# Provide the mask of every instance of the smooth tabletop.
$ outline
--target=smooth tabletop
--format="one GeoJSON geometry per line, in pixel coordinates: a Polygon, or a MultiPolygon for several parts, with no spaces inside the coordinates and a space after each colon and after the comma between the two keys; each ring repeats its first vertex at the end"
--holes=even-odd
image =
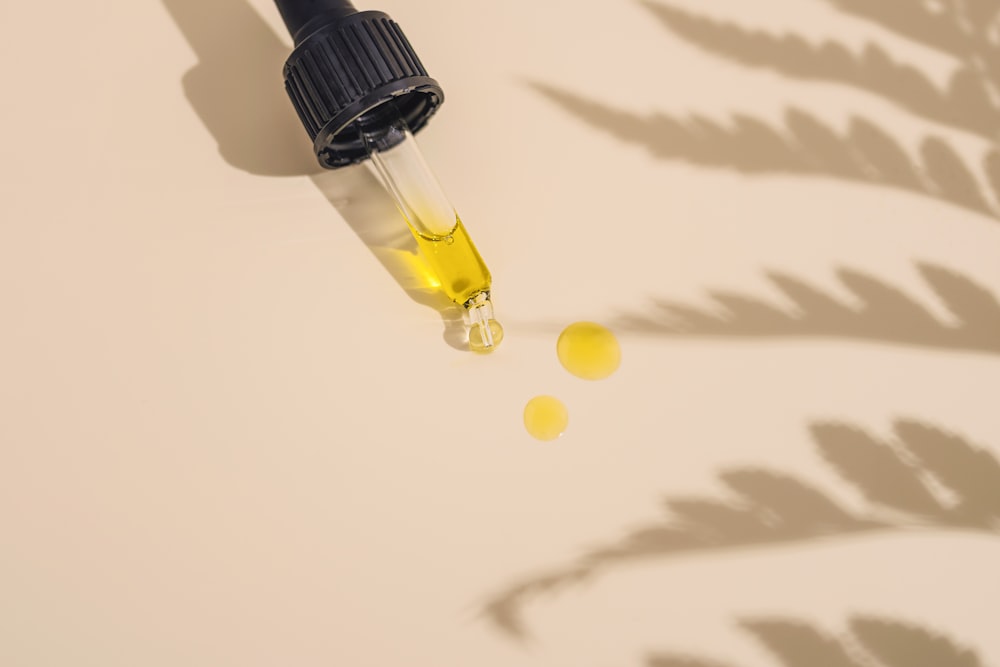
{"type": "Polygon", "coordinates": [[[453,316],[406,277],[403,222],[366,168],[321,173],[282,87],[281,68],[291,45],[269,0],[99,0],[0,4],[0,136],[0,665],[12,667],[391,667],[963,667],[1000,664],[1000,69],[997,3],[835,0],[615,0],[603,3],[384,0],[380,7],[400,24],[448,99],[418,140],[491,269],[505,341],[490,357],[463,352],[453,316]],[[606,380],[586,381],[563,370],[555,354],[559,331],[577,320],[601,323],[621,342],[621,367],[606,380]],[[570,413],[567,433],[551,443],[529,437],[521,417],[529,399],[556,396],[570,413]]]}

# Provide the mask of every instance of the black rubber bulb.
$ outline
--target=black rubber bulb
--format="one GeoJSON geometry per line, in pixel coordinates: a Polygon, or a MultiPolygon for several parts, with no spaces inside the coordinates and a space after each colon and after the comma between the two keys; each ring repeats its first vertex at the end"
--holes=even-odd
{"type": "Polygon", "coordinates": [[[315,28],[327,23],[357,12],[357,10],[349,0],[276,0],[277,7],[288,30],[297,45],[315,28]]]}
{"type": "Polygon", "coordinates": [[[443,102],[444,94],[439,84],[431,78],[400,28],[388,15],[378,11],[359,11],[347,0],[276,0],[276,4],[296,46],[284,66],[285,88],[314,145],[314,150],[321,165],[331,169],[355,163],[368,157],[368,150],[361,134],[361,126],[369,133],[377,130],[380,123],[400,116],[413,133],[418,133],[443,102]],[[385,104],[393,106],[392,113],[382,113],[385,104]]]}

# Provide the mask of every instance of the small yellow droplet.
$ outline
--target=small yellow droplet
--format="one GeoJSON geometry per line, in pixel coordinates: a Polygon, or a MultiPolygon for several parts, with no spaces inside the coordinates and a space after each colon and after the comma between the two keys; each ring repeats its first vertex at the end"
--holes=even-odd
{"type": "Polygon", "coordinates": [[[556,398],[551,396],[542,395],[532,398],[524,408],[524,423],[528,433],[537,439],[545,441],[550,441],[559,438],[565,431],[568,425],[569,418],[568,411],[563,403],[556,398]]]}
{"type": "Polygon", "coordinates": [[[557,342],[557,352],[559,360],[565,369],[577,377],[590,380],[604,379],[614,373],[619,367],[621,360],[621,350],[615,335],[607,328],[593,322],[577,322],[567,327],[561,334],[557,342]]]}
{"type": "Polygon", "coordinates": [[[502,342],[504,334],[503,328],[497,320],[493,319],[489,319],[487,323],[491,336],[491,341],[485,340],[484,333],[479,326],[473,326],[469,332],[469,345],[471,350],[475,352],[486,353],[494,351],[498,345],[502,342]]]}

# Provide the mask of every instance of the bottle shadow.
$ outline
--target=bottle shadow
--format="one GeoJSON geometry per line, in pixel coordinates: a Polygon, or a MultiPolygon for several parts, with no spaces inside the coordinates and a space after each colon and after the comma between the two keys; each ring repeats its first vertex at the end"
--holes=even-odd
{"type": "MultiPolygon", "coordinates": [[[[854,614],[846,621],[847,630],[832,634],[806,620],[777,617],[759,617],[739,619],[738,626],[756,640],[784,667],[869,667],[876,664],[882,667],[915,667],[923,665],[938,667],[980,667],[983,663],[975,651],[944,633],[910,622],[865,614],[854,614]]],[[[726,667],[728,663],[707,658],[680,654],[656,653],[645,659],[646,667],[726,667]]]]}
{"type": "Polygon", "coordinates": [[[681,337],[770,338],[840,338],[995,354],[1000,352],[1000,300],[987,288],[952,270],[928,263],[917,264],[920,275],[958,323],[950,324],[941,321],[919,302],[901,290],[860,271],[842,268],[837,273],[840,282],[856,297],[857,305],[848,305],[806,281],[784,273],[767,272],[768,279],[793,306],[793,310],[786,310],[761,299],[730,291],[709,290],[710,303],[698,306],[658,298],[649,313],[642,315],[624,315],[617,320],[616,327],[623,331],[681,337]]]}
{"type": "Polygon", "coordinates": [[[498,629],[514,639],[528,636],[524,612],[528,602],[636,563],[715,552],[798,544],[877,533],[922,530],[960,530],[1000,534],[1000,462],[989,450],[974,445],[957,435],[918,421],[902,419],[895,422],[893,439],[881,440],[858,427],[838,422],[815,422],[808,428],[823,460],[863,498],[863,510],[850,510],[818,487],[780,471],[754,467],[740,467],[722,471],[717,477],[729,494],[724,498],[667,496],[664,500],[665,520],[635,528],[616,540],[589,550],[566,564],[506,586],[483,605],[483,615],[498,629]]]}
{"type": "Polygon", "coordinates": [[[260,176],[308,176],[389,274],[414,302],[437,311],[442,319],[444,341],[456,349],[468,351],[462,310],[445,296],[390,199],[373,175],[360,166],[333,171],[322,169],[311,149],[304,129],[283,89],[282,69],[290,49],[246,0],[161,0],[198,59],[198,63],[181,78],[186,99],[215,140],[221,157],[235,168],[260,176]]]}
{"type": "Polygon", "coordinates": [[[217,143],[220,155],[228,163],[238,169],[261,176],[299,176],[319,173],[322,169],[312,152],[300,121],[283,91],[282,68],[290,50],[246,0],[162,0],[166,9],[196,54],[198,61],[182,78],[183,90],[193,109],[217,143]]]}

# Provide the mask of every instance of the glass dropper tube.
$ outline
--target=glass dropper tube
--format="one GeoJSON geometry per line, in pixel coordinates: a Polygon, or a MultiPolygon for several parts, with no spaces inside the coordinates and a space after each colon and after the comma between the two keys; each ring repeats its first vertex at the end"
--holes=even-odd
{"type": "Polygon", "coordinates": [[[376,110],[377,116],[360,120],[360,130],[373,166],[383,185],[394,199],[427,263],[439,278],[443,292],[454,302],[464,307],[469,328],[469,344],[472,351],[487,352],[493,351],[503,338],[503,329],[494,317],[491,295],[491,274],[471,240],[463,224],[422,155],[406,122],[390,102],[376,110]]]}

